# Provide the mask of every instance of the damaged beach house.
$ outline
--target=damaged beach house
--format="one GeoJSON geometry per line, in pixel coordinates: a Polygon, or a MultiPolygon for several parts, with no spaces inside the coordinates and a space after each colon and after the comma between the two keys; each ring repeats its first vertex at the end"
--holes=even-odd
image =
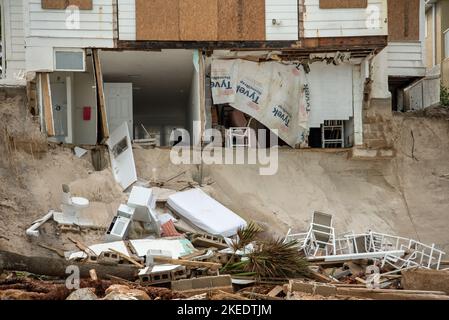
{"type": "Polygon", "coordinates": [[[0,2],[3,19],[3,83],[27,83],[31,110],[40,117],[41,126],[51,141],[81,146],[91,146],[104,143],[120,126],[127,126],[131,142],[149,144],[162,147],[179,143],[170,139],[171,133],[183,130],[189,132],[192,144],[201,144],[205,130],[213,128],[222,133],[222,146],[257,146],[257,137],[252,137],[250,129],[267,129],[277,132],[279,145],[294,148],[354,148],[354,156],[392,156],[383,128],[387,125],[392,102],[403,101],[405,88],[425,77],[425,1],[353,0],[349,1],[305,0],[191,1],[187,0],[159,1],[127,0],[16,1],[4,0],[0,2]]]}
{"type": "MultiPolygon", "coordinates": [[[[262,279],[276,288],[262,294],[244,291],[238,297],[275,300],[299,292],[372,298],[426,298],[447,301],[449,292],[394,290],[400,287],[401,272],[418,267],[430,272],[442,269],[444,252],[435,247],[415,240],[368,230],[364,233],[335,231],[333,216],[315,211],[308,230],[290,230],[284,240],[261,245],[255,240],[261,229],[221,204],[200,188],[168,190],[154,182],[138,181],[132,148],[169,148],[181,143],[200,148],[212,141],[206,133],[210,128],[221,134],[221,140],[212,143],[224,148],[264,148],[274,135],[275,144],[286,149],[347,149],[353,158],[381,159],[394,157],[389,128],[393,109],[406,109],[414,94],[410,88],[426,78],[426,11],[430,1],[416,0],[71,0],[0,0],[2,31],[2,85],[21,85],[27,88],[28,106],[49,142],[72,147],[77,156],[101,146],[109,152],[114,178],[126,195],[99,244],[88,246],[78,240],[70,239],[80,251],[57,253],[68,263],[81,263],[81,274],[94,280],[109,278],[154,295],[149,286],[169,284],[178,298],[208,294],[212,286],[225,298],[234,295],[234,285],[246,286],[262,279]],[[298,273],[316,282],[289,280],[298,273]],[[264,270],[259,259],[267,255],[271,258],[264,270]],[[145,236],[135,237],[136,224],[145,236]],[[273,132],[270,138],[261,133],[263,129],[273,132]]],[[[81,214],[90,205],[89,199],[73,196],[68,185],[63,185],[61,209],[55,208],[27,228],[26,235],[33,239],[41,237],[43,225],[52,220],[66,230],[96,228],[95,224],[81,214]]],[[[63,276],[66,264],[54,263],[49,258],[30,271],[39,274],[42,265],[53,265],[50,276],[63,276]]],[[[20,270],[25,260],[9,252],[5,269],[20,270]]]]}

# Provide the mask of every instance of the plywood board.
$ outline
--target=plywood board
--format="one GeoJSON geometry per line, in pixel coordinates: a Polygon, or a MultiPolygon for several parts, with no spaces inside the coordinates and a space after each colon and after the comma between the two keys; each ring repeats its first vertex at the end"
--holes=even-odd
{"type": "Polygon", "coordinates": [[[76,6],[81,10],[92,10],[93,8],[93,0],[43,0],[41,1],[42,9],[65,9],[69,6],[73,6],[72,5],[76,6]]]}
{"type": "Polygon", "coordinates": [[[181,0],[179,4],[180,40],[185,41],[215,41],[218,37],[218,0],[181,0]]]}
{"type": "Polygon", "coordinates": [[[218,40],[225,41],[241,41],[246,40],[263,41],[266,39],[265,34],[265,0],[220,0],[218,3],[218,40]]]}
{"type": "Polygon", "coordinates": [[[420,20],[420,0],[388,0],[388,16],[389,38],[390,41],[418,41],[419,39],[420,28],[419,24],[420,20]]]}
{"type": "Polygon", "coordinates": [[[244,27],[243,31],[242,40],[248,40],[261,41],[265,40],[265,4],[265,0],[245,0],[243,9],[244,23],[244,27]]]}
{"type": "Polygon", "coordinates": [[[50,80],[49,73],[40,73],[41,85],[41,90],[43,105],[45,121],[47,136],[51,137],[55,136],[54,122],[53,117],[53,111],[51,93],[50,80]]]}
{"type": "Polygon", "coordinates": [[[109,138],[109,131],[107,119],[106,107],[105,102],[104,87],[102,71],[100,57],[99,59],[98,49],[93,49],[92,52],[94,69],[95,71],[95,76],[97,91],[98,110],[99,114],[100,124],[100,131],[102,135],[102,139],[106,139],[109,138]]]}
{"type": "Polygon", "coordinates": [[[136,36],[137,40],[171,41],[175,41],[179,40],[179,4],[180,0],[154,0],[150,1],[146,0],[136,0],[136,36]]]}
{"type": "Polygon", "coordinates": [[[320,9],[328,9],[347,8],[367,8],[368,4],[368,0],[319,0],[319,5],[320,9]]]}

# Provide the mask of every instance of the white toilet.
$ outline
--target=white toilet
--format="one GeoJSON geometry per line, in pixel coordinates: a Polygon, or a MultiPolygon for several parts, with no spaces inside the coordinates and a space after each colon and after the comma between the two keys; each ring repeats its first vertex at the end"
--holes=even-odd
{"type": "Polygon", "coordinates": [[[67,185],[63,185],[63,189],[62,204],[61,208],[62,210],[62,215],[56,218],[58,223],[65,224],[78,224],[79,220],[80,214],[84,209],[88,208],[90,204],[89,200],[81,197],[73,197],[71,196],[69,187],[67,185]]]}

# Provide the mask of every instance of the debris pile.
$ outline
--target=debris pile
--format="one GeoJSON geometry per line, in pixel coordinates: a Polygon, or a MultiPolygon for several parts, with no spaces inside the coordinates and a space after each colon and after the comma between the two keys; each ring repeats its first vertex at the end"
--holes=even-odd
{"type": "MultiPolygon", "coordinates": [[[[0,251],[0,265],[6,272],[0,279],[0,299],[101,300],[150,300],[163,299],[220,300],[371,299],[423,299],[442,300],[449,299],[447,288],[425,286],[433,281],[420,281],[414,272],[434,271],[433,277],[446,276],[447,271],[439,271],[445,263],[442,259],[445,253],[435,247],[410,239],[370,231],[359,234],[353,232],[337,235],[333,226],[333,216],[315,211],[308,232],[294,233],[290,230],[284,239],[267,238],[258,224],[246,221],[202,190],[191,185],[179,191],[168,189],[166,183],[135,181],[134,172],[132,176],[124,178],[116,173],[116,181],[123,188],[131,183],[130,187],[125,189],[126,200],[120,204],[108,228],[104,230],[81,213],[91,205],[89,199],[73,196],[68,185],[62,185],[61,211],[51,210],[42,218],[34,222],[26,231],[26,235],[40,246],[57,253],[61,259],[37,257],[25,257],[9,252],[0,251]],[[79,237],[68,236],[68,240],[78,249],[70,250],[52,247],[39,242],[47,230],[42,226],[48,223],[56,224],[63,235],[74,233],[79,237]],[[104,232],[102,242],[86,246],[81,233],[93,232],[104,232]],[[68,287],[66,270],[75,268],[81,279],[77,285],[68,287]],[[122,177],[126,183],[119,183],[122,177]]],[[[117,153],[121,154],[127,150],[124,145],[117,153]]]]}

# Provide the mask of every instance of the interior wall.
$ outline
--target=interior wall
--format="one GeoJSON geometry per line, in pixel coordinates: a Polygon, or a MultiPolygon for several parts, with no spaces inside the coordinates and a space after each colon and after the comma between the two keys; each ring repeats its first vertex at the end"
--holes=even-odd
{"type": "Polygon", "coordinates": [[[86,72],[79,73],[79,72],[74,73],[74,88],[73,93],[74,101],[72,110],[73,114],[74,144],[85,145],[96,145],[97,139],[97,106],[96,91],[94,79],[94,75],[91,57],[88,56],[86,60],[86,72]],[[89,121],[83,120],[83,107],[91,107],[91,118],[89,121]]]}
{"type": "Polygon", "coordinates": [[[193,50],[181,50],[165,50],[153,52],[137,51],[102,51],[100,57],[102,62],[103,76],[105,82],[112,83],[120,82],[133,84],[134,128],[143,134],[142,124],[149,131],[158,131],[161,135],[161,145],[168,146],[171,129],[180,128],[191,130],[191,114],[196,108],[192,105],[196,102],[192,97],[192,81],[194,81],[193,50]]]}

